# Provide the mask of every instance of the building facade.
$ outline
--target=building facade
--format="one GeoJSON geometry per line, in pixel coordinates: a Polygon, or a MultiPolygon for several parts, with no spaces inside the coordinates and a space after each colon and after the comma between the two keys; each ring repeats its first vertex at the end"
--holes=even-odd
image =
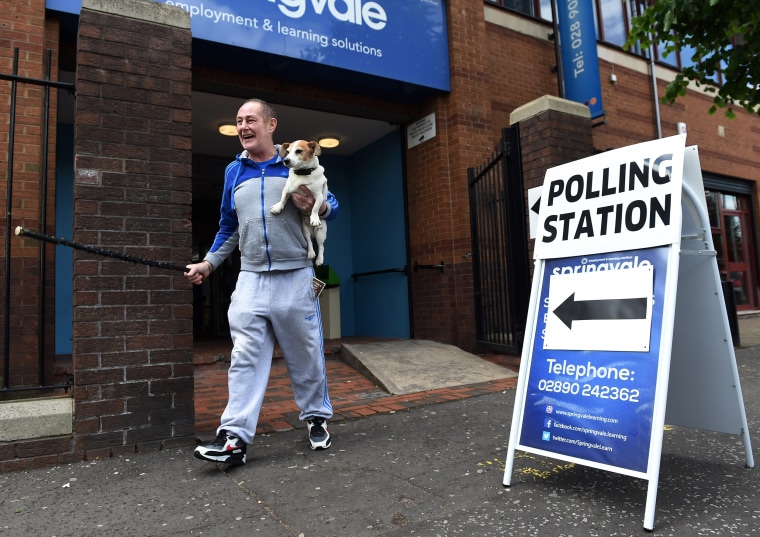
{"type": "MultiPolygon", "coordinates": [[[[14,399],[53,394],[68,402],[69,430],[0,439],[0,469],[5,471],[193,443],[192,352],[194,339],[227,336],[226,305],[234,285],[235,258],[202,287],[191,288],[180,273],[81,252],[13,235],[17,225],[102,248],[182,265],[202,256],[216,232],[222,172],[238,150],[235,138],[224,140],[215,131],[222,119],[232,119],[245,98],[262,97],[279,109],[281,138],[342,134],[340,146],[322,157],[332,189],[341,202],[341,217],[330,227],[325,256],[336,281],[337,337],[355,336],[430,339],[478,352],[468,171],[491,158],[516,109],[562,92],[550,2],[430,1],[402,3],[409,12],[394,12],[382,2],[327,1],[320,17],[333,16],[324,32],[319,25],[300,32],[284,15],[261,17],[256,13],[204,13],[199,3],[143,0],[24,0],[0,3],[0,82],[4,89],[0,105],[0,199],[7,207],[4,218],[3,398],[14,399]],[[371,31],[392,26],[393,17],[431,21],[419,41],[405,42],[405,29],[377,44],[371,31]],[[260,43],[253,32],[268,21],[279,36],[275,45],[260,43]],[[241,38],[219,21],[248,28],[241,38]],[[310,46],[289,52],[295,39],[312,41],[310,46]],[[396,71],[379,61],[383,55],[393,57],[396,71]],[[320,38],[334,39],[334,45],[322,46],[320,38]],[[417,8],[429,17],[413,17],[417,8]]],[[[734,286],[738,309],[758,309],[757,183],[760,178],[760,118],[738,109],[735,119],[706,114],[712,99],[694,89],[672,106],[657,103],[681,61],[622,50],[630,14],[597,4],[595,47],[604,115],[594,118],[552,109],[520,122],[524,187],[539,186],[546,168],[590,154],[687,131],[687,145],[698,145],[719,266],[734,286]]]]}

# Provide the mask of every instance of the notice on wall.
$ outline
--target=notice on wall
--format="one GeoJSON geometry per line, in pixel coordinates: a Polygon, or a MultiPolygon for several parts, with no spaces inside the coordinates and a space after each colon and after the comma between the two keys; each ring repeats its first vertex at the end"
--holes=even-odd
{"type": "Polygon", "coordinates": [[[425,141],[433,138],[436,136],[435,113],[431,113],[413,123],[407,128],[407,148],[410,149],[420,144],[425,141]]]}

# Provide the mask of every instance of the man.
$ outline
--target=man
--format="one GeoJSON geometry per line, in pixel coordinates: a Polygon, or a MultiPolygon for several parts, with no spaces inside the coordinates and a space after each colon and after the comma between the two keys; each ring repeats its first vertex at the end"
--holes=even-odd
{"type": "MultiPolygon", "coordinates": [[[[332,445],[326,422],[333,414],[327,387],[319,304],[312,285],[314,274],[312,262],[307,258],[307,245],[301,229],[302,214],[309,214],[316,200],[306,187],[292,195],[292,200],[279,215],[272,215],[269,210],[280,198],[288,173],[273,142],[277,119],[273,108],[263,100],[251,99],[242,105],[237,114],[237,132],[244,151],[226,167],[219,228],[212,247],[201,262],[189,265],[185,277],[194,284],[200,284],[238,247],[241,253],[241,269],[228,313],[233,348],[228,376],[229,399],[214,442],[197,447],[194,454],[198,459],[235,464],[245,464],[247,444],[253,440],[269,376],[275,343],[279,342],[290,376],[296,402],[300,409],[300,419],[307,421],[310,449],[327,449],[332,445]]],[[[339,204],[330,192],[319,210],[320,217],[331,220],[337,216],[339,204]]]]}

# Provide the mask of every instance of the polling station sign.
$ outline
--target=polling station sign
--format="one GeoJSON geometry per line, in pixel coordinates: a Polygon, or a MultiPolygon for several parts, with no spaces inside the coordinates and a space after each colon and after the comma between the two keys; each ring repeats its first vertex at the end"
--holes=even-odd
{"type": "Polygon", "coordinates": [[[664,296],[669,246],[596,255],[547,260],[544,265],[538,312],[519,434],[519,448],[545,454],[551,453],[573,460],[640,477],[647,471],[659,359],[664,300],[654,298],[664,296]],[[568,297],[573,297],[578,306],[567,310],[568,297]]]}
{"type": "Polygon", "coordinates": [[[533,258],[544,259],[595,254],[630,249],[646,248],[679,242],[681,225],[681,191],[685,142],[685,134],[642,143],[610,151],[553,168],[547,171],[542,189],[533,258]]]}
{"type": "Polygon", "coordinates": [[[613,151],[549,170],[540,192],[532,192],[531,210],[540,205],[535,235],[537,253],[514,408],[503,484],[510,487],[516,449],[648,480],[644,528],[652,530],[665,423],[722,432],[738,432],[744,437],[747,467],[754,466],[725,305],[723,300],[696,148],[684,148],[685,137],[678,136],[613,151]]]}

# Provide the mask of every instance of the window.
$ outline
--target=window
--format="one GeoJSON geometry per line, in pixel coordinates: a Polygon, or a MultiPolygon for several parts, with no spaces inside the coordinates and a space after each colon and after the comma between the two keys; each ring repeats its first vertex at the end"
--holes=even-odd
{"type": "Polygon", "coordinates": [[[679,57],[678,53],[671,53],[666,55],[665,50],[670,43],[657,43],[657,58],[662,62],[670,65],[677,68],[679,63],[678,61],[679,57]]]}
{"type": "Polygon", "coordinates": [[[619,0],[599,0],[599,4],[597,8],[597,13],[600,9],[603,15],[602,20],[602,30],[601,35],[603,41],[620,46],[624,44],[627,38],[627,27],[626,18],[624,12],[624,4],[619,0]]]}
{"type": "Polygon", "coordinates": [[[533,0],[502,0],[501,4],[505,7],[531,16],[535,15],[535,6],[533,0]]]}
{"type": "MultiPolygon", "coordinates": [[[[630,22],[633,17],[645,10],[650,0],[579,0],[593,2],[597,26],[597,36],[602,42],[620,47],[624,44],[627,39],[630,22]]],[[[562,0],[484,0],[490,4],[497,5],[520,13],[547,21],[552,21],[552,1],[562,0]]],[[[658,44],[655,52],[655,57],[658,61],[679,69],[697,64],[701,60],[693,57],[695,50],[689,47],[665,55],[666,44],[658,44]]],[[[649,57],[649,51],[636,48],[631,51],[643,57],[649,57]]],[[[715,82],[720,83],[721,76],[717,76],[715,82]]]]}
{"type": "Polygon", "coordinates": [[[699,63],[699,58],[695,58],[696,50],[692,47],[685,47],[680,51],[681,67],[688,67],[699,63]]]}
{"type": "Polygon", "coordinates": [[[540,18],[548,21],[552,21],[552,13],[551,0],[540,0],[540,18]]]}
{"type": "Polygon", "coordinates": [[[487,3],[495,4],[527,15],[534,16],[538,13],[541,18],[545,18],[543,4],[545,4],[548,9],[548,18],[545,20],[551,20],[551,7],[550,0],[486,0],[487,3]]]}

